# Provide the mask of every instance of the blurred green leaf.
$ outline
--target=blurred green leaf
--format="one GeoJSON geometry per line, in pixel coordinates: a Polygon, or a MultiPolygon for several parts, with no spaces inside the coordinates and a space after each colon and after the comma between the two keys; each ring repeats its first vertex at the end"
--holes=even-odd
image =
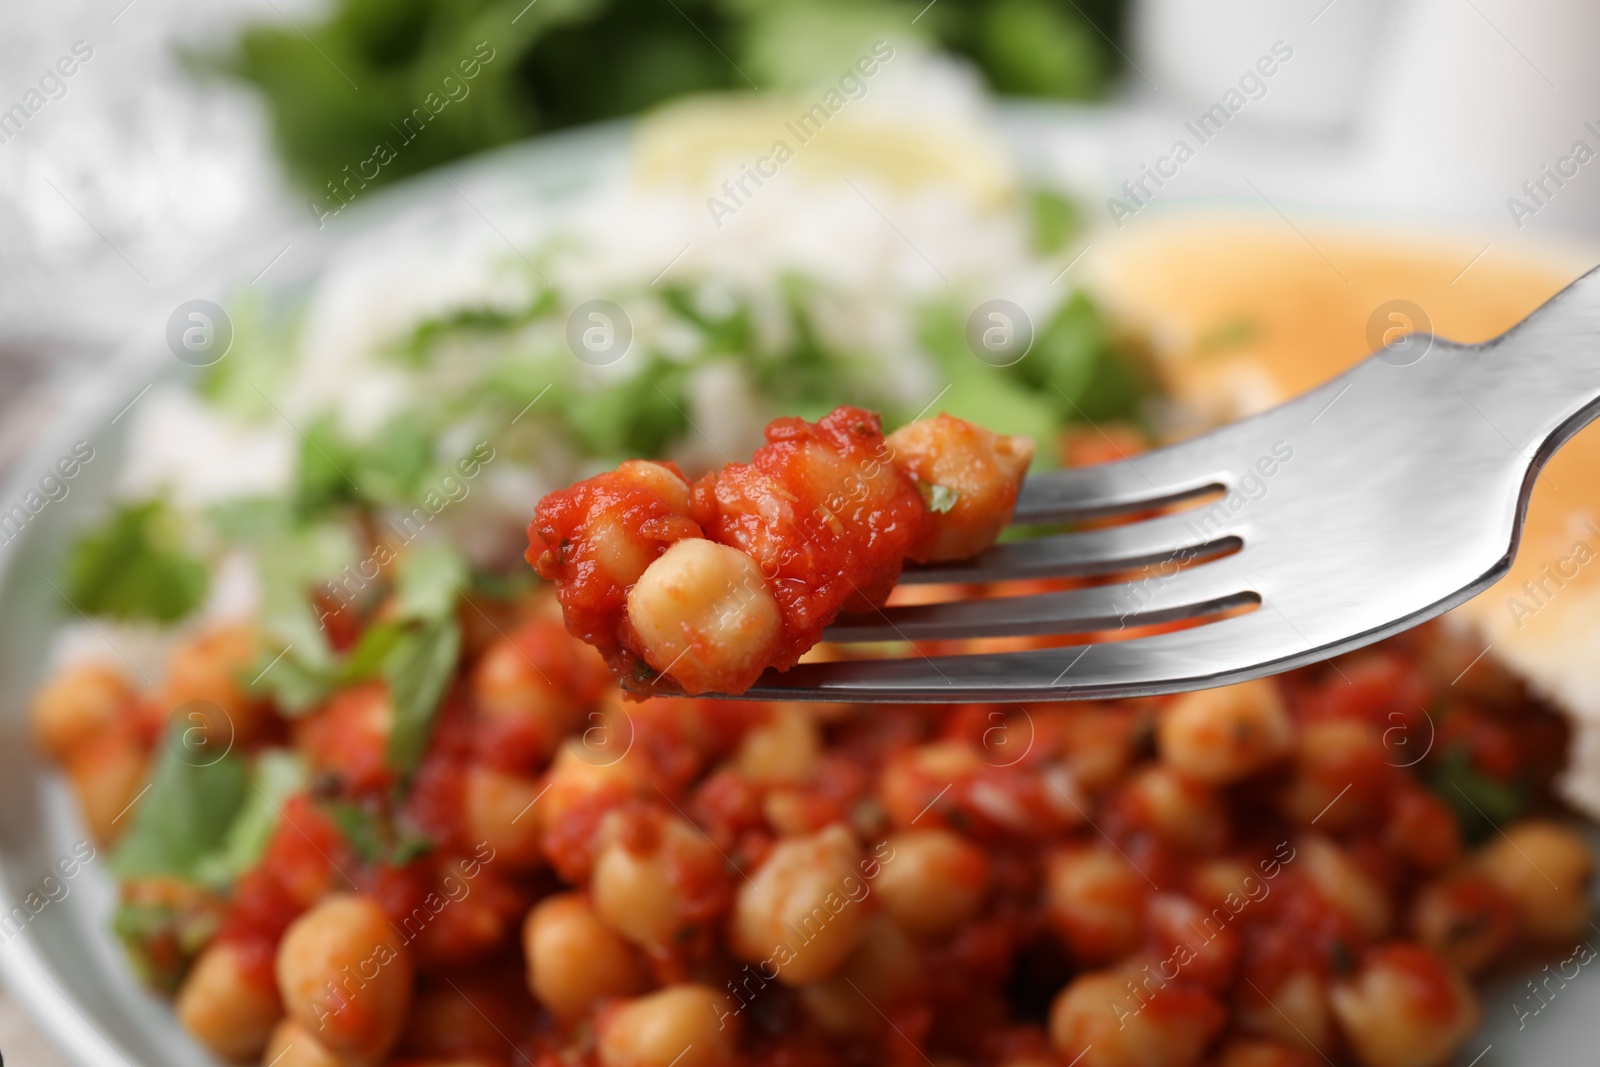
{"type": "Polygon", "coordinates": [[[1089,99],[1097,94],[1110,68],[1099,31],[1069,6],[1047,0],[998,0],[983,7],[978,19],[977,53],[994,87],[1001,92],[1071,99],[1089,99]]]}
{"type": "Polygon", "coordinates": [[[406,778],[414,771],[426,749],[438,707],[455,673],[460,651],[461,635],[459,625],[453,617],[408,630],[385,659],[383,673],[388,683],[394,710],[393,722],[387,755],[388,764],[406,778]]]}
{"type": "Polygon", "coordinates": [[[396,610],[401,617],[431,621],[449,618],[455,610],[461,588],[469,579],[467,563],[457,548],[446,542],[428,542],[415,545],[406,552],[397,565],[396,594],[396,610]]]}
{"type": "Polygon", "coordinates": [[[397,826],[389,813],[350,801],[329,801],[319,806],[329,815],[357,856],[369,864],[403,866],[434,849],[434,842],[426,836],[397,826]]]}
{"type": "Polygon", "coordinates": [[[1115,343],[1103,314],[1087,294],[1077,291],[1057,311],[1038,334],[1027,356],[1009,369],[1038,392],[1041,399],[1057,408],[1066,421],[1075,422],[1133,418],[1147,386],[1124,351],[1115,343]]]}
{"type": "Polygon", "coordinates": [[[209,583],[206,567],[183,549],[179,517],[159,499],[119,506],[100,523],[79,537],[69,550],[64,573],[65,595],[73,607],[89,615],[103,615],[121,619],[150,619],[168,624],[184,617],[203,602],[209,583]]]}
{"type": "Polygon", "coordinates": [[[323,216],[355,201],[369,189],[437,164],[543,131],[627,115],[682,94],[730,89],[813,89],[836,78],[878,38],[951,50],[974,61],[994,88],[1004,92],[1084,100],[1097,94],[1120,63],[1111,42],[1120,36],[1124,0],[941,0],[932,6],[912,0],[538,0],[333,0],[323,20],[270,18],[249,28],[223,56],[191,57],[196,66],[239,76],[256,87],[268,103],[280,152],[323,216]]]}
{"type": "Polygon", "coordinates": [[[566,395],[560,404],[561,416],[572,437],[590,454],[602,456],[654,456],[669,442],[689,430],[687,386],[690,367],[652,354],[644,366],[628,377],[612,384],[566,395]]]}
{"type": "Polygon", "coordinates": [[[259,862],[271,837],[281,822],[281,808],[291,795],[305,788],[307,773],[297,755],[289,750],[269,749],[261,752],[250,769],[250,787],[226,832],[215,850],[199,857],[192,868],[197,881],[216,888],[225,888],[259,862]]]}
{"type": "MultiPolygon", "coordinates": [[[[982,361],[968,348],[965,319],[954,305],[941,305],[931,310],[925,319],[920,336],[923,345],[935,358],[948,386],[930,414],[942,411],[1003,433],[1029,435],[1042,445],[1053,441],[1064,421],[1049,398],[1018,381],[1013,368],[996,367],[982,361]]],[[[1056,451],[1048,446],[1036,450],[1035,469],[1053,465],[1056,451]]]]}
{"type": "Polygon", "coordinates": [[[1520,816],[1527,808],[1527,792],[1521,783],[1504,782],[1476,768],[1468,747],[1458,744],[1448,749],[1428,771],[1427,780],[1429,787],[1456,815],[1464,836],[1470,843],[1481,843],[1495,832],[1496,827],[1505,825],[1520,816]]]}
{"type": "Polygon", "coordinates": [[[187,747],[184,722],[175,719],[168,728],[148,790],[130,809],[131,822],[112,856],[111,865],[119,880],[167,876],[193,881],[204,858],[222,845],[245,799],[249,775],[241,758],[229,753],[213,760],[187,747]]]}
{"type": "Polygon", "coordinates": [[[1052,255],[1064,249],[1082,230],[1083,222],[1080,211],[1075,203],[1057,191],[1049,189],[1034,189],[1029,195],[1031,234],[1034,251],[1041,255],[1052,255]]]}

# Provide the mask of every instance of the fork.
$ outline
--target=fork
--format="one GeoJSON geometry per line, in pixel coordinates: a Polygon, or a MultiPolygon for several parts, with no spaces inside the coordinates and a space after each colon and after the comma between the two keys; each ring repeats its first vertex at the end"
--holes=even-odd
{"type": "Polygon", "coordinates": [[[1024,482],[1012,522],[1024,526],[1155,512],[1131,522],[998,545],[966,563],[907,569],[901,583],[986,583],[1023,577],[1121,576],[1107,584],[1022,596],[888,607],[838,619],[822,639],[844,643],[1038,635],[1102,634],[1088,643],[1023,651],[834,661],[767,672],[743,697],[752,699],[912,703],[1004,702],[1138,696],[1212,687],[1288,670],[1358,648],[1433,618],[1484,590],[1507,572],[1515,555],[1532,485],[1551,454],[1600,413],[1600,268],[1576,281],[1507,333],[1480,345],[1460,345],[1417,332],[1398,339],[1335,379],[1273,409],[1196,438],[1118,462],[1039,474],[1024,482]],[[1188,619],[1195,626],[1107,641],[1104,633],[1188,619]]]}

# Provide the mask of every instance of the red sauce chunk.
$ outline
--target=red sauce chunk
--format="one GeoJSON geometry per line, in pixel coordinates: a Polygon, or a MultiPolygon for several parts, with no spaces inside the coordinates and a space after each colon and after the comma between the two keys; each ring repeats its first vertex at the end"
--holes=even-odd
{"type": "Polygon", "coordinates": [[[667,679],[685,692],[742,692],[767,668],[789,669],[842,611],[867,611],[885,601],[907,560],[965,558],[988,547],[1009,519],[1023,472],[1034,454],[1031,439],[1000,436],[945,415],[912,424],[886,438],[876,413],[843,406],[815,423],[792,417],[775,420],[749,463],[733,463],[690,484],[675,465],[636,461],[543,498],[529,527],[528,559],[540,575],[555,582],[569,630],[601,650],[614,671],[637,688],[650,688],[667,679]]]}

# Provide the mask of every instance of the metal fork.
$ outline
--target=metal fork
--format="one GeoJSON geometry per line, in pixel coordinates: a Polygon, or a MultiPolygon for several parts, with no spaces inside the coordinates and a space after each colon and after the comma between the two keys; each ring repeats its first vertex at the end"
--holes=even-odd
{"type": "Polygon", "coordinates": [[[1219,498],[1130,523],[999,545],[961,565],[908,569],[901,582],[990,582],[1023,577],[1110,575],[1145,567],[1140,578],[1043,594],[898,607],[841,618],[823,635],[826,641],[855,642],[1096,633],[1255,609],[1157,635],[1016,652],[819,662],[765,675],[743,696],[754,699],[913,703],[998,702],[1134,696],[1212,687],[1291,669],[1367,645],[1441,614],[1487,588],[1507,571],[1516,552],[1530,489],[1549,456],[1600,412],[1600,271],[1585,275],[1503,336],[1480,345],[1460,345],[1418,333],[1401,338],[1327,384],[1271,410],[1200,437],[1120,462],[1041,474],[1025,481],[1013,523],[1058,523],[1162,509],[1220,493],[1219,498]]]}

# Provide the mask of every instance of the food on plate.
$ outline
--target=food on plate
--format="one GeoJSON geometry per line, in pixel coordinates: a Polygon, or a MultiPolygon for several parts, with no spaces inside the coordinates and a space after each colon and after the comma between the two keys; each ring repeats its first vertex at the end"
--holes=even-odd
{"type": "Polygon", "coordinates": [[[906,561],[966,559],[988,547],[1008,522],[1035,446],[1031,438],[998,434],[945,414],[908,424],[885,438],[876,413],[842,406],[815,423],[789,417],[773,421],[750,463],[731,463],[691,483],[675,465],[636,459],[542,499],[529,526],[528,559],[540,576],[554,583],[570,630],[600,650],[617,675],[646,689],[666,677],[687,693],[744,692],[766,668],[788,669],[815,644],[840,611],[863,611],[883,605],[906,561]]]}
{"type": "MultiPolygon", "coordinates": [[[[1461,1047],[1482,1013],[1471,982],[1528,955],[1566,953],[1587,924],[1594,854],[1552,802],[1567,733],[1560,719],[1489,661],[1453,685],[1469,652],[1439,623],[1282,677],[1171,697],[1019,706],[908,707],[745,703],[659,697],[623,704],[598,653],[566,632],[549,587],[464,594],[444,606],[460,637],[421,749],[395,745],[411,714],[401,673],[365,673],[359,661],[432,625],[396,615],[417,593],[413,562],[342,626],[340,668],[308,708],[246,701],[251,732],[222,752],[228,717],[167,720],[163,694],[179,679],[229,673],[240,628],[198,630],[148,682],[73,668],[41,688],[34,719],[53,756],[70,767],[97,749],[136,769],[101,838],[122,891],[114,926],[145,980],[175,996],[177,1020],[221,1061],[328,1065],[582,1063],[597,1067],[947,1061],[990,1067],[1079,1062],[1100,1067],[1327,1062],[1354,1067],[1439,1067],[1461,1047]]],[[[85,811],[103,803],[97,780],[72,777],[85,811]]]]}
{"type": "MultiPolygon", "coordinates": [[[[995,537],[1027,459],[977,427],[1002,427],[1039,443],[1035,467],[1114,460],[1148,446],[1155,432],[1139,352],[1088,297],[1051,287],[1079,252],[1059,198],[955,141],[933,153],[972,180],[905,182],[904,150],[888,137],[858,196],[818,182],[809,162],[744,202],[714,244],[700,240],[705,206],[663,155],[640,183],[599,183],[532,210],[497,202],[496,227],[408,215],[343,244],[286,322],[269,306],[230,304],[237,342],[194,386],[158,384],[128,412],[126,459],[105,517],[72,543],[60,586],[71,602],[32,715],[40,751],[57,764],[88,828],[73,865],[118,883],[112,927],[134,974],[174,1000],[176,1021],[219,1060],[286,1067],[675,1067],[939,1063],[940,1067],[1428,1067],[1471,1054],[1477,985],[1535,961],[1569,959],[1588,919],[1593,850],[1551,788],[1575,798],[1568,727],[1544,697],[1578,707],[1587,661],[1568,647],[1593,635],[1581,575],[1517,616],[1504,660],[1447,620],[1283,677],[1182,696],[1063,704],[913,708],[622,698],[611,669],[640,635],[630,598],[672,600],[676,567],[733,580],[701,585],[701,630],[723,626],[719,597],[757,638],[741,672],[813,641],[827,613],[881,598],[904,559],[959,558],[995,537]],[[576,522],[595,499],[592,573],[558,597],[522,561],[529,502],[604,469],[565,505],[576,522]],[[1032,347],[1009,367],[976,357],[967,330],[978,294],[1031,293],[1032,347]],[[843,508],[813,509],[857,442],[844,403],[899,424],[939,405],[951,413],[870,440],[887,454],[843,508]],[[839,544],[814,558],[761,519],[771,477],[839,544]],[[632,346],[575,347],[572,325],[599,298],[632,346]],[[809,579],[857,567],[821,601],[773,588],[773,559],[809,579]],[[798,411],[762,453],[784,462],[722,465],[761,446],[763,425],[798,411]],[[895,522],[863,542],[852,522],[876,508],[895,522]],[[612,644],[613,663],[567,631],[576,587],[582,638],[612,644]]],[[[1102,296],[1149,329],[1163,386],[1179,415],[1236,414],[1212,402],[1258,403],[1310,371],[1293,324],[1355,359],[1372,306],[1395,295],[1338,243],[1317,241],[1351,276],[1351,290],[1290,233],[1303,267],[1240,283],[1251,240],[1209,240],[1193,308],[1160,258],[1102,296]]],[[[1526,313],[1497,246],[1462,275],[1472,247],[1420,292],[1442,332],[1482,337],[1526,313]]],[[[669,611],[646,636],[675,655],[687,646],[669,611]]],[[[1000,590],[920,587],[909,591],[953,600],[1000,590]]],[[[942,641],[897,654],[971,652],[942,641]]]]}

